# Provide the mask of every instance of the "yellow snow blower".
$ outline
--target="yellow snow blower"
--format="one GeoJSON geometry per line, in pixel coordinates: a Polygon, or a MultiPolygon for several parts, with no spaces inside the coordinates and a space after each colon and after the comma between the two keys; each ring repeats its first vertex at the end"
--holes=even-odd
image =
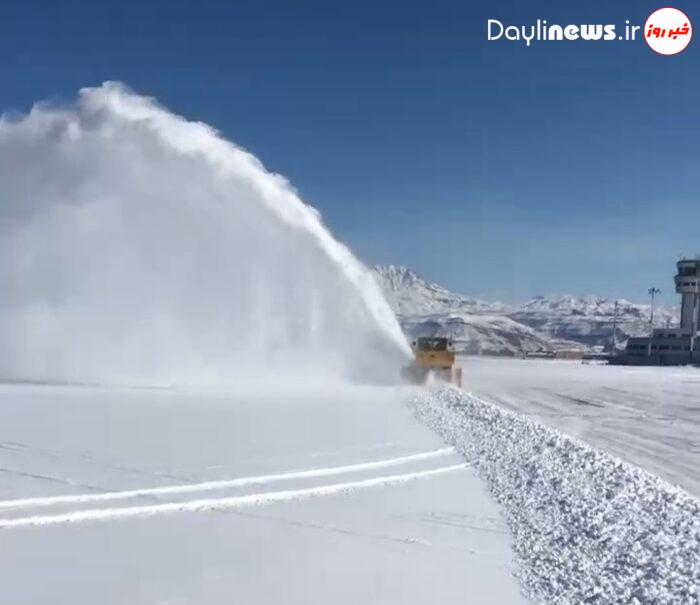
{"type": "Polygon", "coordinates": [[[415,358],[412,363],[405,371],[405,375],[411,382],[419,384],[429,382],[433,378],[447,382],[462,387],[462,368],[455,365],[455,354],[453,342],[445,337],[419,337],[411,343],[415,358]]]}

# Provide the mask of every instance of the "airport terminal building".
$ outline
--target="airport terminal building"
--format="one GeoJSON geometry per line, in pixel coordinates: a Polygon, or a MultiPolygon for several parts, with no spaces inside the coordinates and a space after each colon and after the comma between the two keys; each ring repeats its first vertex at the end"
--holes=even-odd
{"type": "Polygon", "coordinates": [[[633,337],[628,340],[625,352],[612,359],[613,363],[636,365],[684,365],[693,363],[700,364],[700,259],[682,259],[677,264],[677,273],[675,277],[676,290],[681,296],[680,328],[654,329],[651,337],[633,337]]]}

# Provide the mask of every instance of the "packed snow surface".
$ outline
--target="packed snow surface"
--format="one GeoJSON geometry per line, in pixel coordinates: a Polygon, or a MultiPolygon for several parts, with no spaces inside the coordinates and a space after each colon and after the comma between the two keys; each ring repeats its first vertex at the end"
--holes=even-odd
{"type": "Polygon", "coordinates": [[[265,380],[274,372],[276,382],[301,376],[305,384],[314,377],[367,380],[393,378],[410,352],[396,320],[370,272],[326,230],[316,210],[303,203],[285,178],[267,171],[254,156],[226,140],[205,124],[188,121],[113,82],[81,91],[77,102],[68,106],[36,105],[27,116],[2,115],[0,128],[0,378],[127,384],[204,384],[265,380]]]}
{"type": "Polygon", "coordinates": [[[406,402],[412,391],[381,388],[308,389],[302,394],[245,396],[227,391],[19,385],[0,385],[0,601],[14,605],[99,604],[330,603],[354,605],[358,603],[457,604],[466,602],[520,605],[526,601],[515,575],[514,555],[505,522],[483,483],[460,455],[414,417],[406,402]]]}
{"type": "Polygon", "coordinates": [[[628,367],[553,360],[520,360],[468,357],[463,359],[465,388],[480,398],[532,417],[565,433],[583,440],[684,488],[696,497],[700,497],[700,369],[672,367],[628,367]]]}
{"type": "Polygon", "coordinates": [[[417,415],[471,461],[503,508],[515,540],[515,547],[520,563],[520,577],[529,595],[537,602],[557,604],[600,603],[692,605],[697,604],[700,564],[700,501],[645,471],[523,416],[491,404],[452,388],[418,395],[414,402],[417,415]]]}

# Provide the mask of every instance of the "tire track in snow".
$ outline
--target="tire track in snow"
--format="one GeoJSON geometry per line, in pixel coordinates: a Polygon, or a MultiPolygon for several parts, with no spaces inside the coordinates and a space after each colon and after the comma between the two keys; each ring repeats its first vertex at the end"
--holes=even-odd
{"type": "Polygon", "coordinates": [[[103,488],[89,484],[76,482],[71,480],[44,474],[34,473],[4,467],[0,467],[0,473],[12,476],[29,478],[52,483],[56,483],[64,485],[68,485],[74,488],[79,487],[92,490],[99,492],[104,492],[103,488]]]}
{"type": "Polygon", "coordinates": [[[13,441],[4,441],[0,443],[0,450],[4,450],[12,453],[25,455],[42,457],[57,460],[76,460],[81,463],[88,464],[92,464],[116,470],[125,473],[177,480],[181,481],[186,480],[196,480],[196,478],[188,477],[174,473],[167,469],[155,469],[151,471],[137,468],[126,465],[98,459],[89,453],[69,453],[61,452],[13,441]]]}
{"type": "Polygon", "coordinates": [[[180,494],[238,487],[297,479],[317,478],[389,467],[448,455],[454,453],[454,448],[449,447],[436,450],[376,461],[324,468],[282,472],[281,473],[224,480],[218,480],[189,484],[97,493],[28,498],[0,501],[0,509],[13,509],[50,506],[60,504],[79,504],[92,502],[113,501],[145,496],[180,494]]]}
{"type": "Polygon", "coordinates": [[[9,529],[36,526],[46,526],[121,519],[187,512],[199,512],[234,508],[338,494],[379,486],[395,485],[418,479],[462,470],[468,467],[466,462],[438,468],[402,474],[377,477],[358,481],[341,483],[315,487],[220,498],[192,500],[192,501],[119,508],[85,510],[55,515],[41,515],[0,521],[0,529],[9,529]]]}

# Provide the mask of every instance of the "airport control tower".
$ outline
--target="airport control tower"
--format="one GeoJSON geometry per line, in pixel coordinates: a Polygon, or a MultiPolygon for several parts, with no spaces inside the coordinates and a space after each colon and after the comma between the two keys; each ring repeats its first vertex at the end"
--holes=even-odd
{"type": "Polygon", "coordinates": [[[676,290],[682,297],[680,320],[680,326],[683,333],[696,334],[698,330],[699,323],[700,299],[700,259],[691,260],[685,259],[677,262],[678,272],[675,278],[676,290]]]}
{"type": "Polygon", "coordinates": [[[633,365],[685,365],[689,364],[700,365],[700,258],[679,260],[677,264],[677,273],[674,278],[677,292],[682,295],[681,303],[680,326],[672,328],[656,328],[647,336],[630,337],[627,342],[625,351],[611,358],[610,363],[633,365]]]}

